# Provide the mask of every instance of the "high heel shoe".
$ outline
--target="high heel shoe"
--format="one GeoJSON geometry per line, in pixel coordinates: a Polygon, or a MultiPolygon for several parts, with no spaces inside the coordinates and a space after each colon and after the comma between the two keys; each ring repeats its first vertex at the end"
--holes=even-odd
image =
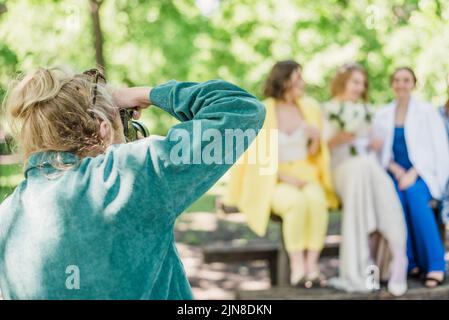
{"type": "Polygon", "coordinates": [[[394,296],[398,297],[404,295],[406,292],[408,288],[407,284],[406,282],[402,283],[395,283],[390,281],[387,286],[388,292],[394,296]]]}
{"type": "Polygon", "coordinates": [[[389,293],[396,297],[401,296],[405,294],[408,288],[407,278],[411,276],[419,276],[420,270],[416,267],[410,270],[409,276],[407,273],[407,267],[408,261],[404,254],[404,256],[398,256],[393,259],[390,270],[391,272],[387,286],[387,289],[389,293]]]}
{"type": "Polygon", "coordinates": [[[296,275],[292,274],[291,277],[290,282],[293,287],[303,286],[303,285],[305,281],[305,274],[298,274],[296,275]]]}
{"type": "Polygon", "coordinates": [[[319,272],[315,272],[311,274],[310,274],[305,277],[305,280],[304,287],[308,289],[318,286],[321,286],[322,280],[321,274],[319,272]]]}
{"type": "Polygon", "coordinates": [[[423,278],[424,284],[427,288],[432,289],[437,287],[441,285],[445,282],[446,275],[444,273],[442,279],[439,279],[432,276],[426,275],[424,279],[423,278]],[[429,280],[431,282],[435,282],[435,285],[433,286],[428,284],[429,280]]]}
{"type": "Polygon", "coordinates": [[[421,273],[419,268],[416,267],[414,268],[408,273],[408,277],[412,279],[420,279],[421,277],[421,273]]]}

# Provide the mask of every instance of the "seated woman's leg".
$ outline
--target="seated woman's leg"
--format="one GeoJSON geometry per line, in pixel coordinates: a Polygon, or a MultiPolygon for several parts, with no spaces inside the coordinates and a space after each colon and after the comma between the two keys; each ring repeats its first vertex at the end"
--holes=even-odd
{"type": "Polygon", "coordinates": [[[341,199],[343,206],[343,211],[341,217],[341,241],[339,249],[339,277],[330,280],[331,285],[338,289],[349,291],[365,292],[370,290],[366,285],[366,271],[370,264],[370,256],[368,239],[371,232],[374,231],[372,222],[376,220],[375,209],[371,202],[372,188],[369,169],[364,158],[357,156],[347,160],[334,169],[334,182],[337,192],[341,199]]]}
{"type": "MultiPolygon", "coordinates": [[[[415,257],[416,255],[416,251],[414,243],[415,239],[413,232],[412,223],[408,206],[406,195],[404,191],[400,190],[398,186],[398,182],[392,177],[398,197],[400,201],[403,211],[405,220],[407,227],[407,240],[406,247],[408,263],[408,267],[407,269],[409,273],[416,274],[424,267],[418,265],[415,257]]],[[[394,248],[391,249],[394,250],[394,248]]]]}
{"type": "Polygon", "coordinates": [[[422,265],[425,272],[445,272],[444,249],[439,233],[436,220],[433,211],[429,206],[429,202],[432,198],[428,188],[423,180],[419,178],[416,183],[405,191],[410,217],[411,227],[415,242],[417,253],[417,257],[418,265],[422,265]]]}
{"type": "Polygon", "coordinates": [[[306,223],[307,227],[305,231],[306,235],[305,243],[306,255],[306,273],[311,278],[316,278],[319,274],[319,267],[318,262],[321,251],[324,245],[327,232],[328,222],[328,214],[326,196],[322,187],[316,183],[308,183],[302,190],[307,200],[308,205],[308,209],[306,217],[306,223]]]}
{"type": "Polygon", "coordinates": [[[282,235],[284,240],[285,246],[290,258],[291,274],[292,283],[296,283],[298,281],[304,276],[306,271],[304,253],[306,242],[305,237],[307,208],[308,204],[303,192],[298,187],[283,183],[276,184],[276,186],[272,196],[272,211],[282,217],[283,221],[283,226],[282,235]]]}

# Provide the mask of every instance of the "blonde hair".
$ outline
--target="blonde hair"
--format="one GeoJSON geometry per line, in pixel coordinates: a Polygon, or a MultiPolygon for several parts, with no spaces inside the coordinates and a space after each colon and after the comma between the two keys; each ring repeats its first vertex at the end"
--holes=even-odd
{"type": "Polygon", "coordinates": [[[4,101],[3,107],[7,117],[7,125],[18,144],[18,148],[24,159],[26,161],[32,153],[43,151],[61,151],[74,153],[81,158],[99,153],[107,147],[107,142],[103,141],[99,135],[100,121],[106,121],[110,128],[112,138],[112,128],[117,129],[118,108],[114,104],[112,97],[108,88],[103,84],[96,85],[97,89],[95,107],[93,103],[93,89],[95,85],[89,76],[82,74],[74,74],[60,68],[41,68],[25,77],[20,78],[12,83],[4,101]]]}
{"type": "Polygon", "coordinates": [[[362,99],[367,102],[368,98],[368,91],[369,87],[368,76],[366,70],[360,64],[354,63],[348,63],[339,68],[331,83],[331,97],[335,97],[341,94],[345,91],[347,83],[354,71],[360,72],[364,75],[365,81],[365,89],[362,95],[362,99]]]}

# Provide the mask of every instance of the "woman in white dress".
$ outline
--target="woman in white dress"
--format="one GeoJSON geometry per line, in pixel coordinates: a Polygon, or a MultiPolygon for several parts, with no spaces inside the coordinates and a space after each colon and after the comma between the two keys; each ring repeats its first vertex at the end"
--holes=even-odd
{"type": "Polygon", "coordinates": [[[372,152],[381,148],[381,140],[375,138],[371,131],[372,109],[367,105],[368,81],[366,71],[359,64],[346,64],[338,70],[332,84],[332,100],[324,103],[323,110],[326,117],[325,133],[331,152],[331,160],[335,189],[342,202],[342,217],[340,254],[339,259],[339,277],[330,280],[330,284],[336,288],[348,291],[366,292],[378,288],[380,279],[377,275],[386,275],[388,279],[388,290],[395,295],[403,295],[407,289],[406,227],[399,200],[396,194],[392,180],[385,172],[372,152]],[[392,260],[386,259],[386,248],[392,254],[392,260]]]}

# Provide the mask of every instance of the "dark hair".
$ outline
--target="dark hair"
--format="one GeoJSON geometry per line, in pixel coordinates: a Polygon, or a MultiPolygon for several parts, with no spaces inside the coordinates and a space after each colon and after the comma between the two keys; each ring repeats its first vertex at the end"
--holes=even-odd
{"type": "Polygon", "coordinates": [[[411,67],[406,66],[402,66],[395,69],[393,73],[391,74],[390,79],[390,85],[392,84],[395,76],[399,71],[408,71],[412,76],[414,81],[414,85],[416,85],[417,81],[417,78],[415,73],[411,67]]]}
{"type": "Polygon", "coordinates": [[[369,86],[368,75],[364,67],[357,63],[347,63],[338,69],[336,74],[332,80],[331,87],[331,97],[335,97],[343,93],[346,87],[348,81],[354,72],[359,72],[363,74],[365,79],[365,86],[364,84],[365,89],[362,95],[362,99],[367,102],[368,98],[368,92],[369,86]]]}
{"type": "Polygon", "coordinates": [[[302,69],[301,65],[295,61],[291,60],[277,62],[272,68],[268,77],[266,81],[263,93],[265,97],[272,97],[276,99],[282,99],[286,91],[285,82],[289,80],[293,72],[298,69],[302,69]]]}

